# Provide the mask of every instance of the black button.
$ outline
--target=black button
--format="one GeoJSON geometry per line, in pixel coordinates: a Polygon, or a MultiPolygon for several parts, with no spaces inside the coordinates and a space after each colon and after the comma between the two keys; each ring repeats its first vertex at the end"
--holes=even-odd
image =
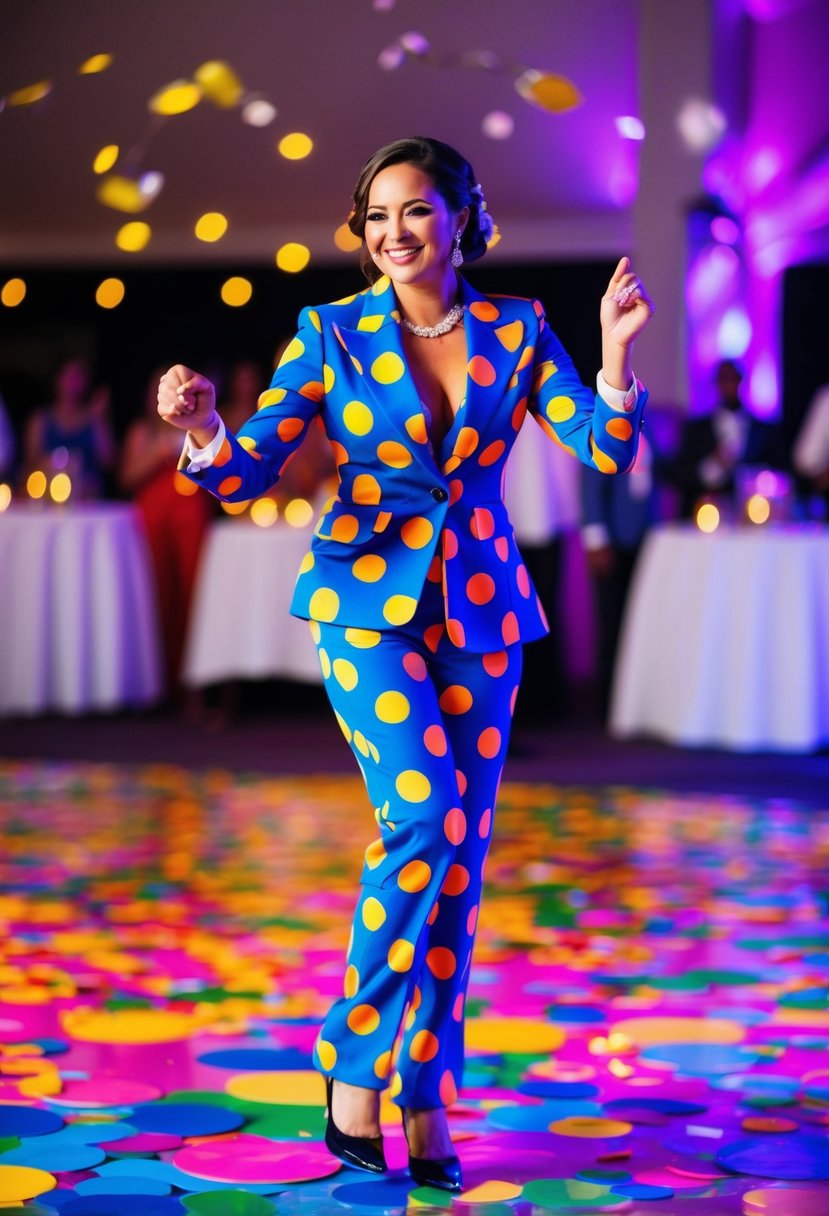
{"type": "Polygon", "coordinates": [[[447,500],[449,496],[447,491],[442,487],[436,486],[431,489],[430,494],[436,502],[443,502],[447,500]]]}

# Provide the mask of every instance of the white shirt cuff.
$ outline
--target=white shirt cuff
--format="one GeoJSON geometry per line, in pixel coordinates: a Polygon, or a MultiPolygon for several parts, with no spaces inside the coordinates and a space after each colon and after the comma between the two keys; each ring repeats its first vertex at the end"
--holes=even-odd
{"type": "Polygon", "coordinates": [[[212,465],[226,436],[226,428],[223,421],[219,416],[219,428],[216,434],[209,444],[203,448],[197,448],[193,443],[188,432],[186,437],[184,452],[189,461],[187,468],[188,472],[200,471],[212,465]]]}
{"type": "Polygon", "coordinates": [[[600,523],[591,523],[583,526],[581,530],[581,538],[584,549],[588,551],[593,551],[604,548],[609,547],[611,542],[608,530],[604,524],[600,523]]]}
{"type": "Polygon", "coordinates": [[[597,374],[596,382],[597,392],[609,407],[618,411],[631,412],[635,409],[638,399],[638,384],[634,375],[631,387],[627,390],[616,389],[608,384],[601,370],[597,374]]]}

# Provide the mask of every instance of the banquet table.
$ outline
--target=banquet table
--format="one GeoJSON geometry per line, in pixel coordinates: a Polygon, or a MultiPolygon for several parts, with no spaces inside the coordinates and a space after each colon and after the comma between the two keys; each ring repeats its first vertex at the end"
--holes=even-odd
{"type": "Polygon", "coordinates": [[[82,504],[53,507],[39,503],[13,505],[0,515],[0,569],[4,586],[0,598],[0,714],[34,715],[52,711],[75,714],[149,705],[160,698],[162,683],[156,595],[148,551],[140,519],[133,506],[119,503],[82,504]]]}
{"type": "Polygon", "coordinates": [[[300,563],[310,544],[313,532],[312,526],[297,528],[280,520],[268,527],[260,527],[246,518],[219,520],[210,527],[203,549],[194,593],[183,667],[183,682],[195,688],[236,678],[284,678],[307,682],[322,682],[319,666],[307,623],[289,615],[289,606],[300,563]]]}
{"type": "Polygon", "coordinates": [[[829,743],[829,528],[816,525],[721,528],[708,536],[690,525],[666,525],[651,530],[637,564],[622,628],[611,700],[609,730],[614,736],[652,735],[684,746],[715,746],[738,751],[810,751],[829,743]]]}

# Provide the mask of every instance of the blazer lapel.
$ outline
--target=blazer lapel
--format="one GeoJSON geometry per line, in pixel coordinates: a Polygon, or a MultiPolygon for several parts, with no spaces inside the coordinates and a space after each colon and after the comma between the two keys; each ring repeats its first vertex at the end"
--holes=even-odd
{"type": "MultiPolygon", "coordinates": [[[[461,279],[462,297],[465,310],[464,322],[467,336],[467,376],[464,430],[470,429],[481,435],[487,428],[493,415],[503,402],[526,345],[523,322],[517,320],[511,321],[503,315],[505,310],[499,301],[494,302],[474,289],[466,280],[461,279]]],[[[464,456],[472,454],[467,443],[458,454],[464,456]]]]}

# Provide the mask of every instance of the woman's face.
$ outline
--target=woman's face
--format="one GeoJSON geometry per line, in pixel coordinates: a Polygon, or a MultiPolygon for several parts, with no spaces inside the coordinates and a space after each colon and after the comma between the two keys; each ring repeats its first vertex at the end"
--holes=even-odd
{"type": "Polygon", "coordinates": [[[375,176],[370,187],[365,229],[366,246],[378,268],[396,284],[417,284],[440,278],[446,273],[455,233],[465,225],[469,210],[465,208],[458,214],[451,212],[429,176],[411,163],[400,163],[387,167],[375,176]]]}

